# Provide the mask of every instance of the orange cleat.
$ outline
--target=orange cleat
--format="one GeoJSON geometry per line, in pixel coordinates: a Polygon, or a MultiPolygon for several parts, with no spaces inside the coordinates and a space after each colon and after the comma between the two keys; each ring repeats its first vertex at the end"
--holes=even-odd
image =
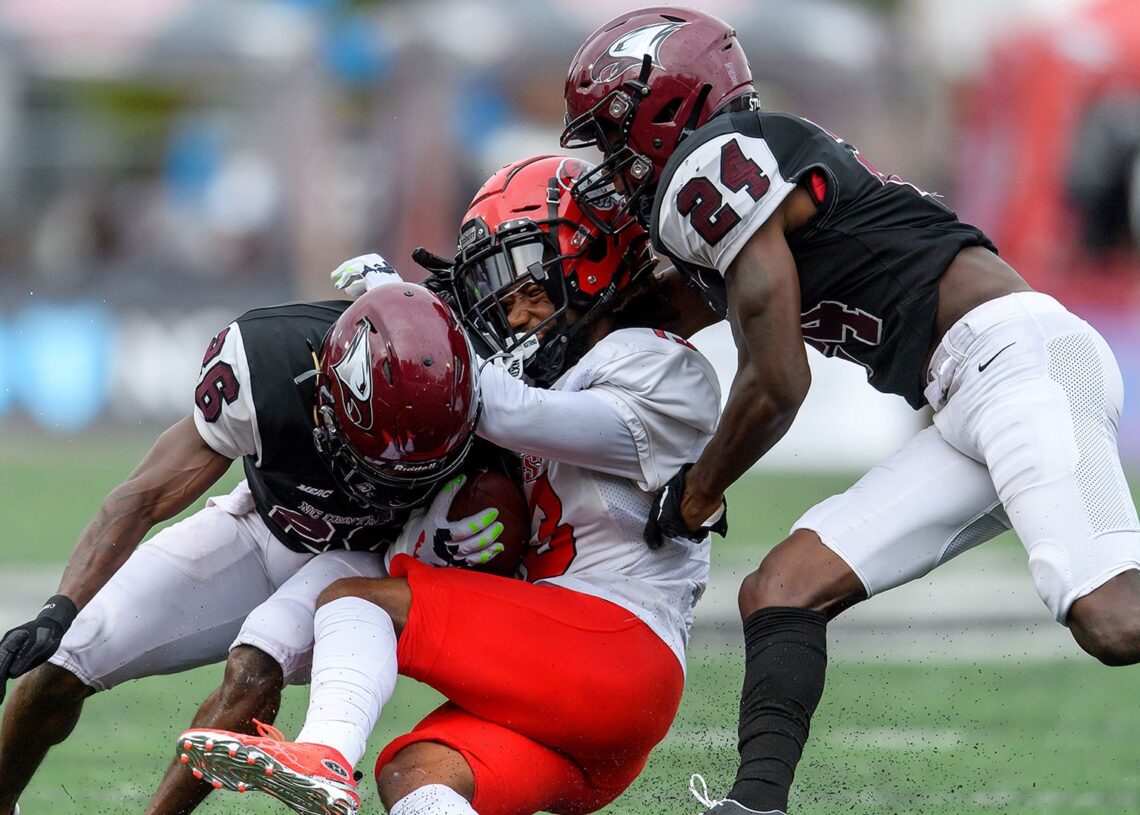
{"type": "Polygon", "coordinates": [[[359,815],[360,800],[352,770],[341,754],[333,748],[318,744],[288,742],[279,730],[255,721],[260,736],[217,730],[200,729],[186,731],[177,740],[177,751],[180,762],[188,767],[194,776],[211,784],[217,789],[227,789],[239,792],[260,791],[276,797],[294,811],[303,815],[359,815]]]}

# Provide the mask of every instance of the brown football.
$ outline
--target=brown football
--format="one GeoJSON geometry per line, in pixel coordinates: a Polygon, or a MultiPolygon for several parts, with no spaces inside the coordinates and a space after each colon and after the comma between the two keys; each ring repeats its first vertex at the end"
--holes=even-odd
{"type": "Polygon", "coordinates": [[[509,577],[515,577],[529,541],[531,527],[529,510],[522,488],[509,475],[497,470],[482,469],[469,474],[466,481],[454,498],[449,511],[449,520],[459,520],[491,507],[499,509],[498,521],[505,527],[498,540],[505,546],[504,551],[482,566],[471,567],[475,571],[509,577]]]}

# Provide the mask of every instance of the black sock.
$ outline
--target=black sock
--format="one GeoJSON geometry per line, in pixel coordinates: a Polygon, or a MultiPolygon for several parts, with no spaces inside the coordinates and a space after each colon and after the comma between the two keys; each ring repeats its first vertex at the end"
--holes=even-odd
{"type": "Polygon", "coordinates": [[[789,792],[809,731],[810,720],[822,695],[826,665],[826,618],[822,613],[796,608],[777,607],[760,609],[744,621],[746,664],[738,728],[740,765],[735,784],[728,797],[749,808],[759,810],[786,810],[789,792]]]}

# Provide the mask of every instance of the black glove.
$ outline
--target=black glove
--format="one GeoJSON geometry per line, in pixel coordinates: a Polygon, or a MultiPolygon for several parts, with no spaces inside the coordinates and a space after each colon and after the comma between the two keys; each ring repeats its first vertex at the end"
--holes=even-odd
{"type": "Polygon", "coordinates": [[[450,276],[454,273],[455,262],[435,254],[423,247],[416,247],[411,254],[412,260],[435,276],[450,276]]]}
{"type": "Polygon", "coordinates": [[[72,600],[62,595],[56,595],[49,599],[34,620],[9,630],[0,641],[0,701],[4,699],[6,683],[9,678],[16,678],[45,662],[58,648],[63,636],[74,620],[78,611],[72,600]]]}
{"type": "Polygon", "coordinates": [[[666,538],[685,538],[692,541],[700,541],[712,531],[724,537],[727,532],[727,502],[722,500],[722,506],[714,521],[691,530],[686,526],[681,510],[681,504],[684,492],[685,475],[693,465],[690,463],[683,466],[655,495],[644,531],[644,542],[652,549],[659,549],[664,543],[666,538]]]}
{"type": "Polygon", "coordinates": [[[439,296],[451,307],[458,312],[459,304],[455,289],[454,262],[441,257],[430,252],[422,247],[417,247],[412,253],[412,260],[428,271],[429,275],[419,283],[439,296]]]}

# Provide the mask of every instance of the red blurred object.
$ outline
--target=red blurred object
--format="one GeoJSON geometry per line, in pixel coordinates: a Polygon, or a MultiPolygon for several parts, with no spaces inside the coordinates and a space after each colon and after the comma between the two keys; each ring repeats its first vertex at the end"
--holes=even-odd
{"type": "Polygon", "coordinates": [[[1035,287],[1056,295],[1071,306],[1140,304],[1140,253],[1135,244],[1096,250],[1083,243],[1081,214],[1075,207],[1065,184],[1076,151],[1088,148],[1078,140],[1084,122],[1097,105],[1113,97],[1140,99],[1140,10],[1134,0],[1106,0],[1076,12],[1072,20],[1009,39],[994,50],[987,73],[973,92],[965,112],[964,139],[958,150],[957,188],[953,202],[961,217],[987,230],[1003,255],[1035,287]]]}

